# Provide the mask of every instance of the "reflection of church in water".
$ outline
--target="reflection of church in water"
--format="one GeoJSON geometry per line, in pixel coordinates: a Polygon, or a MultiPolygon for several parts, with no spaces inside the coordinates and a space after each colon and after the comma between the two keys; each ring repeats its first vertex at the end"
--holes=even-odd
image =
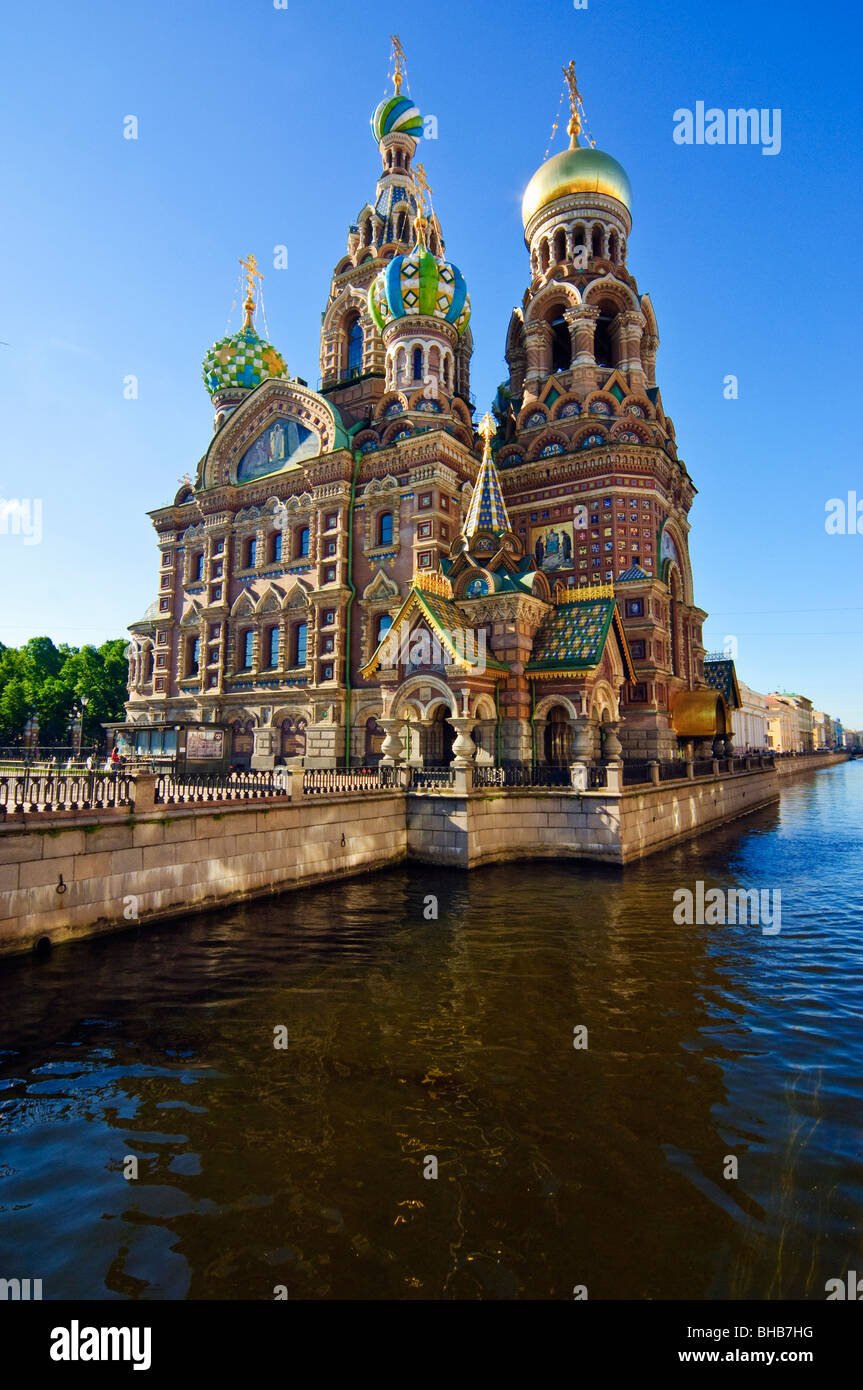
{"type": "Polygon", "coordinates": [[[387,722],[413,762],[442,763],[451,757],[454,718],[477,745],[479,760],[568,762],[616,750],[618,736],[627,757],[669,757],[697,737],[706,746],[726,732],[724,703],[704,680],[703,611],[694,605],[686,520],[696,490],[678,453],[656,378],[658,320],[628,267],[632,197],[628,177],[616,159],[578,140],[584,115],[571,64],[567,74],[572,113],[569,148],[543,162],[526,187],[522,210],[529,261],[529,285],[510,319],[505,348],[509,373],[478,436],[470,395],[470,305],[464,276],[446,257],[423,166],[414,162],[424,121],[403,87],[402,54],[397,49],[395,90],[371,118],[383,166],[372,199],[360,209],[332,277],[321,332],[321,390],[311,390],[254,330],[256,266],[249,258],[245,326],[207,352],[203,374],[215,408],[215,432],[190,485],[151,515],[160,548],[158,596],[131,630],[127,738],[142,751],[175,748],[177,731],[203,724],[224,731],[224,756],[260,767],[300,757],[313,767],[376,762],[387,722]]]}

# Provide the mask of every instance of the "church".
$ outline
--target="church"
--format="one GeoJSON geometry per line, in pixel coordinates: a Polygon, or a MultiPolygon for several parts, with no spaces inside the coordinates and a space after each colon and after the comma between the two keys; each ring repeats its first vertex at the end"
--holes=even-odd
{"type": "Polygon", "coordinates": [[[586,122],[573,64],[564,70],[570,109],[568,148],[542,162],[523,193],[527,287],[505,330],[506,377],[487,416],[475,422],[470,386],[472,345],[468,278],[449,257],[419,149],[424,119],[405,87],[403,50],[394,40],[393,93],[379,104],[370,121],[382,166],[372,196],[352,222],[331,279],[321,326],[319,391],[288,371],[284,356],[256,332],[257,263],[248,256],[243,327],[208,350],[202,372],[215,414],[211,443],[171,503],[150,513],[159,546],[158,597],[130,629],[128,718],[117,734],[122,746],[141,754],[182,755],[189,766],[374,767],[381,759],[442,768],[458,753],[479,763],[538,765],[565,771],[574,763],[727,755],[732,744],[727,700],[705,676],[704,612],[695,604],[687,534],[695,487],[681,458],[657,379],[657,314],[628,266],[634,197],[624,168],[584,137],[586,122]]]}

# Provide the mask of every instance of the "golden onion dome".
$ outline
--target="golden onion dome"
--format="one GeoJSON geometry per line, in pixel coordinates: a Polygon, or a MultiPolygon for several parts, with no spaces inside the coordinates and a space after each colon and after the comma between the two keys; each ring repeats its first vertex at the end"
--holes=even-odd
{"type": "Polygon", "coordinates": [[[576,145],[547,160],[532,177],[524,193],[522,205],[522,216],[525,229],[536,212],[560,198],[576,193],[599,193],[615,198],[631,213],[632,191],[628,176],[618,161],[606,153],[595,148],[576,145]]]}

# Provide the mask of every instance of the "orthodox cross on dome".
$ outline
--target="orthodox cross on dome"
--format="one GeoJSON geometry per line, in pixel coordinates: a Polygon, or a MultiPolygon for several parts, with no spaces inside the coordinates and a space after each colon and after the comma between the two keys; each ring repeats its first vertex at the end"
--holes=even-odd
{"type": "Polygon", "coordinates": [[[493,418],[490,413],[486,413],[480,422],[478,428],[478,432],[484,441],[483,463],[490,456],[491,446],[491,440],[495,432],[495,424],[493,418]]]}
{"type": "Polygon", "coordinates": [[[431,197],[433,190],[428,182],[424,165],[420,163],[414,167],[414,178],[419,191],[419,195],[416,220],[416,232],[418,243],[425,243],[425,232],[428,221],[426,213],[426,204],[428,204],[428,213],[432,214],[431,197]]]}
{"type": "MultiPolygon", "coordinates": [[[[578,136],[583,126],[587,126],[582,99],[577,83],[574,60],[571,59],[568,65],[563,68],[563,73],[569,97],[571,115],[567,130],[570,136],[570,149],[578,148],[578,136]]],[[[595,141],[588,136],[591,147],[595,147],[595,141]]]]}
{"type": "Polygon", "coordinates": [[[245,273],[247,293],[244,303],[245,319],[243,325],[244,329],[252,327],[252,318],[255,308],[255,279],[262,281],[263,275],[258,268],[255,256],[252,252],[247,258],[239,258],[239,262],[245,273]]]}
{"type": "Polygon", "coordinates": [[[406,70],[405,53],[398,34],[390,34],[392,46],[391,60],[393,64],[393,72],[389,75],[393,82],[396,94],[401,94],[402,83],[406,78],[406,70]]]}

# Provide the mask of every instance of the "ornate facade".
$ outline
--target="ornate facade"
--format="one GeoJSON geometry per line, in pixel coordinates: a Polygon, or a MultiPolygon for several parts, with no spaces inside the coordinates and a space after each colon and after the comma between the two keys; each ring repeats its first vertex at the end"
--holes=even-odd
{"type": "Polygon", "coordinates": [[[375,110],[371,125],[383,165],[373,199],[361,209],[332,278],[321,328],[321,390],[312,391],[254,329],[257,268],[250,257],[244,326],[207,352],[203,375],[215,409],[214,436],[195,473],[170,504],[151,513],[160,549],[159,596],[131,631],[127,739],[141,751],[174,748],[167,730],[185,730],[189,760],[211,756],[262,767],[302,757],[311,766],[366,763],[404,752],[412,762],[446,763],[454,751],[486,761],[589,762],[599,757],[668,758],[699,739],[702,752],[731,733],[725,701],[708,683],[688,550],[689,512],[695,493],[657,382],[658,321],[627,265],[633,195],[618,161],[580,142],[581,103],[570,64],[570,148],[543,163],[525,191],[523,212],[530,281],[505,337],[509,374],[477,436],[470,396],[470,304],[465,277],[449,259],[422,164],[415,163],[423,123],[396,66],[395,92],[375,110]]]}

